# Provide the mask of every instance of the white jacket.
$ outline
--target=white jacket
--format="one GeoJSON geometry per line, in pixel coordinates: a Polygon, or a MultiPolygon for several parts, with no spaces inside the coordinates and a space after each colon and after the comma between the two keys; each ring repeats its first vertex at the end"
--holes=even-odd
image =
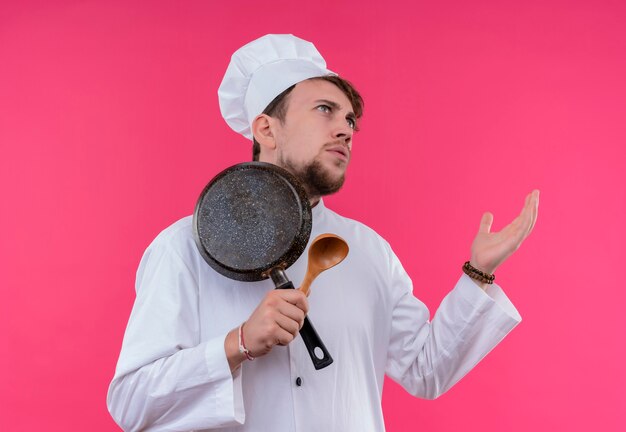
{"type": "MultiPolygon", "coordinates": [[[[163,231],[146,250],[137,273],[136,299],[127,328],[115,375],[109,389],[107,401],[112,416],[124,430],[183,431],[221,428],[225,431],[244,431],[309,432],[324,430],[348,432],[383,431],[384,425],[381,404],[384,375],[391,377],[413,395],[424,398],[435,398],[447,390],[487,354],[522,319],[498,285],[491,285],[486,293],[464,274],[442,302],[431,323],[428,309],[412,293],[412,283],[388,243],[367,226],[335,214],[321,202],[313,208],[312,240],[319,234],[328,232],[340,235],[350,245],[350,253],[344,262],[320,275],[311,288],[309,317],[334,360],[327,368],[316,371],[300,337],[286,347],[277,346],[266,356],[245,363],[232,377],[224,350],[224,340],[227,333],[247,319],[268,290],[274,289],[271,281],[239,282],[222,277],[208,266],[198,252],[192,236],[192,218],[184,218],[163,231]]],[[[286,273],[297,287],[302,280],[306,269],[306,251],[286,273]]]]}

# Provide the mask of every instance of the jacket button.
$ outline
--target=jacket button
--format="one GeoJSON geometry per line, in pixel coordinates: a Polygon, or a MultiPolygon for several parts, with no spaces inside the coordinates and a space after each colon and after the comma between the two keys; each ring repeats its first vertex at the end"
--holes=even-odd
{"type": "Polygon", "coordinates": [[[301,386],[302,384],[302,379],[299,377],[297,377],[295,382],[297,386],[301,386]]]}

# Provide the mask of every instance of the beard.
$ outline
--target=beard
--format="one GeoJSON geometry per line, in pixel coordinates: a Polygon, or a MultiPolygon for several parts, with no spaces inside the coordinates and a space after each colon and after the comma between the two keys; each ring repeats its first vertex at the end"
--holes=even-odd
{"type": "Polygon", "coordinates": [[[319,160],[315,159],[304,166],[300,167],[296,167],[291,162],[281,158],[280,162],[281,166],[285,168],[297,177],[303,185],[309,197],[309,198],[329,195],[335,193],[341,189],[345,181],[345,172],[338,177],[333,177],[329,171],[325,169],[319,160]]]}

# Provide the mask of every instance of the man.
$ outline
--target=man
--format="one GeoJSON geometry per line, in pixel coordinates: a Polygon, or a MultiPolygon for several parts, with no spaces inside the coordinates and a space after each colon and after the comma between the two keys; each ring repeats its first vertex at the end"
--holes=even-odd
{"type": "MultiPolygon", "coordinates": [[[[219,275],[203,261],[193,241],[190,217],[181,220],[162,232],[144,253],[137,275],[137,296],[108,398],[109,411],[125,430],[188,430],[219,429],[237,431],[384,431],[381,403],[383,381],[385,373],[417,397],[434,398],[446,391],[476,364],[520,321],[520,316],[499,287],[492,283],[492,273],[520,244],[531,231],[537,216],[538,192],[531,192],[519,217],[499,233],[489,233],[492,216],[485,213],[471,249],[471,258],[457,284],[442,302],[431,323],[428,309],[412,295],[412,284],[387,242],[366,226],[340,216],[325,207],[321,197],[340,189],[350,160],[352,140],[363,102],[350,84],[332,74],[313,45],[290,35],[268,35],[243,47],[234,54],[219,91],[221,111],[230,127],[254,141],[255,158],[287,168],[303,181],[314,209],[311,239],[324,232],[339,234],[352,248],[344,263],[320,276],[309,299],[297,290],[274,290],[271,281],[237,282],[219,275]],[[309,309],[320,336],[336,361],[328,367],[315,371],[298,332],[309,309]]],[[[295,282],[302,280],[306,266],[306,252],[288,271],[295,282]]]]}

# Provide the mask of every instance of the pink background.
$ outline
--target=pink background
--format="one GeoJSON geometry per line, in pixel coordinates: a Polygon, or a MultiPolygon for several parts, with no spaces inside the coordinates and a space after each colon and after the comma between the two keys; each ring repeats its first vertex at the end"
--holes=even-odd
{"type": "Polygon", "coordinates": [[[413,399],[391,380],[385,386],[384,407],[388,431],[616,431],[625,429],[626,296],[623,288],[626,194],[626,4],[622,1],[387,1],[382,2],[344,1],[296,2],[123,1],[3,2],[0,8],[0,346],[0,431],[117,431],[106,409],[105,398],[134,296],[134,274],[143,250],[162,228],[191,212],[200,190],[218,170],[249,159],[250,143],[230,131],[219,115],[216,91],[233,50],[264,33],[292,33],[315,42],[332,69],[352,80],[366,99],[366,112],[355,145],[346,188],[326,201],[329,207],[372,226],[391,243],[415,282],[415,293],[434,309],[459,276],[483,210],[493,211],[497,230],[516,216],[528,191],[541,188],[540,216],[532,236],[498,272],[498,279],[522,314],[525,321],[458,385],[435,402],[413,399]]]}

